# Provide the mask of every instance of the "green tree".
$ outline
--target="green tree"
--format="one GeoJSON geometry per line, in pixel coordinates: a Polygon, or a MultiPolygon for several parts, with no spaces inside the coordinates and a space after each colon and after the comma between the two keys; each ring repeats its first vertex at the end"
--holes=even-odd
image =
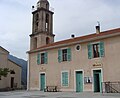
{"type": "Polygon", "coordinates": [[[4,77],[8,77],[7,76],[10,71],[9,68],[0,68],[0,81],[2,76],[4,77]]]}

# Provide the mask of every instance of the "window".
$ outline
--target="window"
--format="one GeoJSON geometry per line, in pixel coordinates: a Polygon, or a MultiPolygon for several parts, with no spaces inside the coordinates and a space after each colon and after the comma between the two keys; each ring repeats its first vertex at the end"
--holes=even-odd
{"type": "Polygon", "coordinates": [[[11,69],[10,74],[15,74],[15,72],[16,71],[12,70],[11,69]]]}
{"type": "Polygon", "coordinates": [[[62,81],[62,86],[68,86],[69,84],[68,79],[69,81],[68,76],[68,72],[62,72],[62,78],[61,83],[62,81]]]}
{"type": "Polygon", "coordinates": [[[67,61],[67,49],[63,49],[62,52],[62,61],[67,61]]]}
{"type": "Polygon", "coordinates": [[[58,52],[58,62],[69,61],[71,61],[71,48],[66,48],[68,49],[59,49],[58,52]]]}
{"type": "Polygon", "coordinates": [[[38,29],[39,21],[38,23],[39,18],[39,14],[37,13],[35,16],[35,33],[38,29]]]}
{"type": "Polygon", "coordinates": [[[100,56],[99,53],[100,55],[99,49],[100,51],[99,43],[95,44],[93,44],[93,58],[101,57],[100,56]]]}
{"type": "Polygon", "coordinates": [[[37,56],[37,62],[38,66],[40,64],[47,64],[47,52],[43,53],[38,53],[37,56]]]}
{"type": "Polygon", "coordinates": [[[41,64],[44,64],[45,62],[45,53],[41,53],[41,64]]]}
{"type": "Polygon", "coordinates": [[[80,45],[76,45],[75,48],[78,52],[79,51],[81,47],[80,45]]]}
{"type": "Polygon", "coordinates": [[[46,39],[46,44],[49,44],[50,42],[50,38],[48,36],[46,39]]]}
{"type": "Polygon", "coordinates": [[[45,25],[46,31],[48,31],[49,23],[49,14],[46,14],[46,21],[45,25]]]}
{"type": "Polygon", "coordinates": [[[98,42],[100,43],[90,44],[92,43],[88,44],[88,58],[91,59],[93,58],[104,57],[104,42],[98,42]]]}

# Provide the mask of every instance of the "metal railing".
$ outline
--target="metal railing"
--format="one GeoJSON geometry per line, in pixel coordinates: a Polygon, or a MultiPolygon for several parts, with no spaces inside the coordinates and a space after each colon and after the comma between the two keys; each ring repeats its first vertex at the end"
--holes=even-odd
{"type": "Polygon", "coordinates": [[[120,82],[113,82],[107,81],[109,82],[102,82],[102,93],[120,93],[120,82]]]}

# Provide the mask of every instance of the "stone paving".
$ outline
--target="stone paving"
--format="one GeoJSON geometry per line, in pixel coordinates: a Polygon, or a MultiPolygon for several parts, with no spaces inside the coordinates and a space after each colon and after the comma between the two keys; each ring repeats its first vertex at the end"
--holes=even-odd
{"type": "Polygon", "coordinates": [[[103,94],[99,93],[85,92],[81,93],[71,92],[48,92],[34,91],[12,91],[8,92],[0,92],[0,98],[120,98],[120,94],[103,94]]]}

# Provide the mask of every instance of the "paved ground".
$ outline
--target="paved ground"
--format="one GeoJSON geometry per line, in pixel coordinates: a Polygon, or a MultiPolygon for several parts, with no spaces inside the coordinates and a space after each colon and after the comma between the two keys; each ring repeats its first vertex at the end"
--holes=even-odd
{"type": "Polygon", "coordinates": [[[85,92],[81,93],[69,92],[47,92],[33,91],[13,91],[9,92],[0,92],[0,98],[120,98],[120,94],[107,94],[95,93],[85,92]]]}

